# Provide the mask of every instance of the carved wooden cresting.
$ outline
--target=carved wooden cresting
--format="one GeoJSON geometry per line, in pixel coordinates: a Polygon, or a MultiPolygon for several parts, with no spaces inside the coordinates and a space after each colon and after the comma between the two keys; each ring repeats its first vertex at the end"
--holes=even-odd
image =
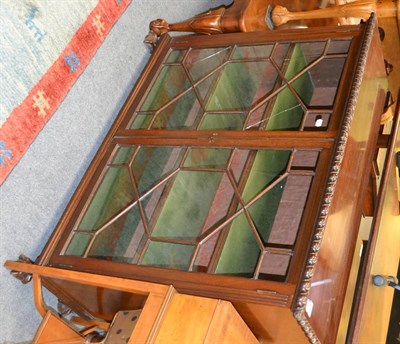
{"type": "MultiPolygon", "coordinates": [[[[377,18],[385,18],[398,16],[398,9],[399,5],[398,0],[361,0],[341,5],[331,6],[314,10],[298,11],[291,11],[287,8],[279,4],[273,5],[277,1],[236,0],[229,6],[222,6],[214,8],[182,22],[169,24],[165,19],[156,19],[150,23],[150,30],[145,39],[145,43],[155,45],[159,38],[166,33],[171,31],[190,32],[209,35],[213,34],[237,32],[270,31],[287,23],[294,22],[304,22],[312,24],[318,20],[327,20],[332,19],[339,20],[345,18],[358,18],[366,20],[370,17],[371,13],[375,13],[377,18]]],[[[296,25],[292,24],[289,27],[296,27],[296,25]]],[[[284,28],[288,28],[287,24],[284,28]]]]}
{"type": "Polygon", "coordinates": [[[153,45],[156,43],[160,36],[170,31],[193,32],[201,34],[215,34],[227,32],[224,28],[222,21],[223,14],[225,13],[226,7],[222,6],[208,11],[187,20],[177,23],[169,24],[165,19],[156,19],[150,23],[150,31],[145,39],[145,43],[153,45]]]}
{"type": "Polygon", "coordinates": [[[321,9],[299,12],[291,12],[285,7],[277,5],[272,11],[272,21],[275,26],[279,26],[293,20],[300,20],[304,19],[309,20],[315,19],[349,17],[366,20],[370,17],[371,13],[376,13],[377,18],[396,17],[397,13],[396,4],[397,1],[389,0],[376,1],[372,0],[361,0],[341,5],[329,7],[321,9]]]}

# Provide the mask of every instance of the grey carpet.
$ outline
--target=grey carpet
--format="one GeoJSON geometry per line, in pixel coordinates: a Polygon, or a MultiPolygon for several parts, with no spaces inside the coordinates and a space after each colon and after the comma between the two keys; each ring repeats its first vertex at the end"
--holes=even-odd
{"type": "MultiPolygon", "coordinates": [[[[215,0],[134,0],[114,27],[84,72],[72,88],[64,101],[4,183],[0,189],[0,261],[15,260],[21,252],[34,260],[41,251],[54,228],[85,171],[112,123],[149,58],[149,50],[142,42],[148,30],[148,23],[152,20],[160,17],[172,22],[184,19],[207,9],[231,1],[215,0]]],[[[31,340],[40,321],[40,317],[36,311],[33,302],[31,284],[23,285],[9,274],[3,266],[0,270],[1,277],[0,292],[0,343],[16,343],[31,340]]]]}

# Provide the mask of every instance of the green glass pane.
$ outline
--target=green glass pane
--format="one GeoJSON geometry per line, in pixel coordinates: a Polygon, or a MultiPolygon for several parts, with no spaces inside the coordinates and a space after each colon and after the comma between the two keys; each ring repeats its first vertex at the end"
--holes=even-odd
{"type": "MultiPolygon", "coordinates": [[[[266,120],[267,124],[265,130],[271,131],[278,130],[295,130],[299,128],[301,124],[304,113],[303,109],[297,99],[291,91],[286,87],[275,97],[271,100],[272,108],[268,117],[266,120]]],[[[303,95],[306,91],[308,92],[306,88],[300,90],[303,95]]],[[[306,76],[305,79],[299,78],[305,80],[306,76]]]]}
{"type": "Polygon", "coordinates": [[[140,254],[147,237],[146,237],[143,224],[141,220],[140,214],[137,204],[127,212],[113,222],[98,234],[89,252],[88,257],[133,263],[136,263],[140,254]]]}
{"type": "Polygon", "coordinates": [[[67,249],[64,254],[64,255],[73,256],[82,256],[84,253],[92,237],[91,235],[84,233],[74,233],[72,239],[69,244],[67,249]]]}
{"type": "Polygon", "coordinates": [[[146,252],[144,256],[141,264],[173,269],[186,270],[189,268],[190,261],[194,250],[194,246],[152,241],[147,248],[146,252]]]}
{"type": "Polygon", "coordinates": [[[170,105],[164,110],[157,115],[155,120],[151,127],[158,129],[192,129],[195,123],[199,121],[202,113],[200,105],[197,99],[194,91],[190,91],[184,95],[170,105]]]}
{"type": "Polygon", "coordinates": [[[145,100],[141,108],[141,111],[157,110],[162,106],[190,87],[190,83],[184,70],[182,66],[168,65],[162,68],[155,82],[145,100]]]}
{"type": "Polygon", "coordinates": [[[241,130],[245,119],[245,114],[222,114],[210,113],[205,115],[205,117],[200,127],[201,130],[210,130],[214,129],[219,130],[241,130]]]}
{"type": "Polygon", "coordinates": [[[247,166],[246,169],[249,173],[247,179],[245,187],[242,194],[243,200],[247,203],[284,172],[288,163],[292,151],[278,150],[259,150],[251,166],[247,166]]]}
{"type": "Polygon", "coordinates": [[[184,167],[196,167],[219,168],[225,168],[229,158],[231,151],[230,149],[217,149],[195,148],[191,148],[185,160],[184,167]]]}
{"type": "Polygon", "coordinates": [[[259,45],[257,46],[244,46],[236,47],[233,55],[233,59],[244,59],[261,58],[265,58],[269,57],[273,47],[273,45],[259,45]]]}
{"type": "Polygon", "coordinates": [[[242,214],[235,219],[231,225],[228,236],[226,240],[216,268],[215,273],[220,274],[226,274],[247,277],[252,277],[254,273],[260,253],[260,249],[249,224],[244,214],[242,214]]]}
{"type": "Polygon", "coordinates": [[[126,147],[123,146],[119,147],[111,163],[112,164],[125,164],[129,163],[130,160],[134,151],[135,151],[136,147],[134,146],[126,147]]]}
{"type": "Polygon", "coordinates": [[[276,185],[253,204],[247,209],[254,223],[264,242],[267,243],[274,221],[282,196],[286,182],[287,178],[285,179],[276,184],[276,185]]]}
{"type": "Polygon", "coordinates": [[[305,67],[322,55],[323,51],[325,47],[325,42],[314,42],[312,43],[298,43],[295,45],[290,57],[290,60],[287,67],[285,74],[286,79],[288,80],[301,71],[305,67]]]}
{"type": "Polygon", "coordinates": [[[169,54],[166,62],[169,63],[178,62],[182,60],[183,56],[186,51],[187,50],[171,50],[169,54]]]}
{"type": "Polygon", "coordinates": [[[219,185],[224,172],[194,171],[180,171],[167,195],[152,233],[153,236],[162,237],[166,237],[185,240],[193,240],[201,231],[206,220],[219,185]]]}
{"type": "Polygon", "coordinates": [[[151,114],[141,115],[143,114],[138,114],[130,127],[130,129],[147,129],[151,120],[152,120],[153,115],[151,114]]]}
{"type": "Polygon", "coordinates": [[[124,168],[115,168],[111,167],[107,171],[96,192],[92,200],[79,225],[79,229],[92,230],[96,229],[103,225],[114,216],[118,214],[122,210],[130,203],[134,200],[133,189],[128,169],[124,168]]]}
{"type": "Polygon", "coordinates": [[[198,49],[192,49],[188,55],[185,61],[185,65],[194,81],[197,81],[204,77],[210,73],[216,68],[222,65],[228,59],[231,49],[230,47],[224,47],[222,48],[198,49]]]}
{"type": "Polygon", "coordinates": [[[139,193],[139,195],[143,195],[147,191],[157,184],[160,180],[168,175],[178,167],[182,157],[183,149],[175,147],[153,147],[141,146],[131,166],[135,179],[139,193]]]}
{"type": "Polygon", "coordinates": [[[277,73],[275,69],[269,61],[263,61],[259,62],[232,62],[227,64],[224,68],[221,76],[218,80],[216,87],[207,104],[206,109],[210,111],[215,110],[246,110],[259,99],[267,94],[269,94],[276,82],[277,77],[277,73]]]}
{"type": "Polygon", "coordinates": [[[176,175],[172,176],[152,191],[146,194],[146,196],[142,197],[140,201],[144,211],[145,221],[150,225],[148,226],[153,227],[155,222],[157,221],[158,214],[163,205],[165,197],[162,196],[168,193],[168,189],[172,184],[174,179],[176,175]]]}
{"type": "Polygon", "coordinates": [[[200,83],[196,86],[196,89],[198,92],[203,101],[205,101],[210,95],[213,89],[212,85],[213,85],[216,79],[216,77],[220,74],[216,73],[213,73],[213,74],[200,83]]]}

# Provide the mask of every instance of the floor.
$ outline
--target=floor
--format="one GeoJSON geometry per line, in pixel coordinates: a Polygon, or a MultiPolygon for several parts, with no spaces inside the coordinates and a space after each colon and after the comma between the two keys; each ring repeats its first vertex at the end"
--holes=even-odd
{"type": "MultiPolygon", "coordinates": [[[[142,42],[148,31],[148,23],[155,18],[164,18],[171,22],[182,20],[213,7],[231,3],[227,0],[134,0],[114,27],[93,59],[71,90],[57,111],[1,187],[0,191],[0,261],[16,260],[21,252],[33,259],[40,253],[78,184],[83,174],[150,56],[150,49],[142,42]]],[[[34,308],[31,285],[24,285],[10,276],[6,269],[2,267],[0,285],[0,343],[19,343],[31,340],[40,321],[40,317],[34,308]]]]}

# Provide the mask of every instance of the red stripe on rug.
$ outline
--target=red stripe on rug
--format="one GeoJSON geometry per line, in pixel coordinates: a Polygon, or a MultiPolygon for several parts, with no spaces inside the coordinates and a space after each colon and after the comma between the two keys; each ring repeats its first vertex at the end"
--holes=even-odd
{"type": "Polygon", "coordinates": [[[105,37],[132,0],[98,0],[100,1],[77,31],[58,58],[32,89],[22,103],[14,109],[0,129],[0,185],[18,162],[41,130],[57,109],[74,83],[83,71],[100,46],[105,37]]]}

